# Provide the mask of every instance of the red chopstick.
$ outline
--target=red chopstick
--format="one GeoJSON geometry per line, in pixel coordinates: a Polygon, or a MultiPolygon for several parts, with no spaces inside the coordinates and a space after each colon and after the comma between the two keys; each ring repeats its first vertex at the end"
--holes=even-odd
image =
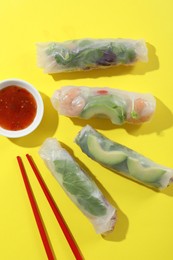
{"type": "Polygon", "coordinates": [[[82,260],[84,259],[80,252],[80,251],[68,227],[56,204],[47,187],[38,170],[32,158],[28,153],[26,156],[34,172],[37,179],[43,191],[56,218],[65,236],[67,241],[76,259],[77,260],[82,260]]]}
{"type": "Polygon", "coordinates": [[[39,231],[44,247],[48,258],[48,260],[55,260],[51,247],[49,243],[49,240],[46,233],[38,207],[33,193],[24,167],[22,160],[20,156],[17,156],[17,159],[20,169],[23,179],[26,189],[30,202],[35,218],[39,231]]]}

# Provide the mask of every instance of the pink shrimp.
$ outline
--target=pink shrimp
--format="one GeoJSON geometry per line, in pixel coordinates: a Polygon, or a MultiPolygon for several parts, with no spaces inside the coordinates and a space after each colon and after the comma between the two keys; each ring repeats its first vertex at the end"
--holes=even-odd
{"type": "Polygon", "coordinates": [[[128,117],[127,120],[128,122],[135,123],[141,123],[149,120],[153,113],[153,112],[152,108],[151,110],[148,104],[145,100],[141,98],[138,98],[134,100],[133,109],[131,111],[129,119],[128,117]]]}
{"type": "MultiPolygon", "coordinates": [[[[85,105],[85,100],[80,94],[80,88],[79,88],[68,87],[62,90],[56,91],[54,98],[56,98],[58,101],[58,105],[60,113],[65,115],[72,116],[78,116],[82,110],[85,105]]],[[[55,103],[54,101],[53,103],[55,103]]]]}

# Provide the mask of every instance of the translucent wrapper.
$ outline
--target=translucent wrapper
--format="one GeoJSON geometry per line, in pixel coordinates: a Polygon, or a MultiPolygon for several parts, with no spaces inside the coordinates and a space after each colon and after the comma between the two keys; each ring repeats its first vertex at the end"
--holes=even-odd
{"type": "Polygon", "coordinates": [[[37,53],[38,67],[43,68],[45,73],[55,73],[72,71],[87,70],[98,68],[105,68],[110,66],[125,65],[131,65],[138,61],[147,62],[148,58],[148,54],[146,45],[144,40],[120,39],[92,39],[88,38],[90,39],[71,40],[63,42],[59,42],[37,43],[37,53]]]}
{"type": "Polygon", "coordinates": [[[80,146],[81,150],[85,153],[91,158],[104,166],[129,178],[136,181],[153,188],[159,189],[163,189],[167,187],[173,180],[173,169],[160,165],[127,147],[122,145],[107,138],[91,127],[90,126],[86,126],[79,132],[75,140],[78,145],[80,146]]]}
{"type": "Polygon", "coordinates": [[[116,217],[116,210],[106,199],[98,188],[94,181],[86,174],[74,160],[66,150],[62,148],[57,140],[53,138],[49,138],[45,140],[45,141],[39,151],[40,156],[44,161],[49,169],[56,179],[68,196],[84,214],[90,221],[93,225],[97,233],[105,233],[113,230],[115,225],[116,217]]]}
{"type": "Polygon", "coordinates": [[[87,119],[94,117],[106,117],[110,119],[112,123],[117,125],[121,125],[126,122],[131,123],[142,123],[148,121],[152,116],[155,110],[156,102],[155,98],[150,94],[146,94],[124,91],[116,89],[106,88],[95,88],[80,86],[82,87],[69,86],[65,86],[58,90],[56,90],[51,99],[53,105],[56,110],[61,114],[70,117],[77,117],[87,119]]]}

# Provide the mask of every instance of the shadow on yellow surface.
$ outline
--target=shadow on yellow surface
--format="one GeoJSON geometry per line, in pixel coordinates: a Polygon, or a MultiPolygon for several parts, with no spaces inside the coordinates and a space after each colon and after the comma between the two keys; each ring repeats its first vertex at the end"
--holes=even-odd
{"type": "Polygon", "coordinates": [[[169,184],[171,185],[162,191],[161,192],[161,193],[166,195],[169,196],[173,197],[173,184],[169,184]]]}
{"type": "Polygon", "coordinates": [[[125,239],[128,230],[129,222],[127,217],[118,206],[111,196],[103,186],[97,179],[94,175],[87,167],[85,164],[76,157],[74,155],[72,150],[66,144],[62,143],[61,142],[62,147],[66,149],[71,155],[74,159],[84,171],[85,172],[89,175],[96,184],[105,197],[110,203],[113,207],[117,209],[116,214],[117,212],[117,218],[114,230],[111,232],[102,236],[105,240],[114,241],[121,241],[125,239]]]}
{"type": "Polygon", "coordinates": [[[110,195],[100,183],[96,180],[96,182],[98,186],[105,196],[110,203],[110,204],[116,208],[116,213],[117,217],[114,229],[112,232],[108,232],[107,234],[103,234],[102,236],[105,240],[110,241],[118,242],[123,240],[127,238],[126,237],[128,230],[129,225],[129,221],[127,217],[124,212],[120,209],[116,202],[114,201],[110,195]]]}
{"type": "Polygon", "coordinates": [[[107,130],[123,128],[124,129],[130,134],[135,135],[135,136],[148,134],[153,133],[161,134],[162,132],[163,131],[173,126],[173,114],[169,108],[164,105],[157,97],[156,100],[156,110],[151,120],[142,124],[129,124],[127,123],[123,125],[119,126],[112,124],[110,120],[105,118],[104,119],[100,118],[92,118],[88,120],[77,118],[71,118],[71,119],[75,125],[79,125],[83,127],[87,124],[92,126],[94,128],[100,130],[107,130]]]}
{"type": "Polygon", "coordinates": [[[11,139],[9,140],[17,145],[25,147],[33,147],[40,146],[47,137],[52,137],[55,132],[57,128],[58,124],[58,115],[52,105],[49,97],[42,93],[41,94],[44,104],[44,114],[41,122],[37,129],[33,132],[27,136],[26,136],[19,138],[13,139],[11,139]]]}
{"type": "Polygon", "coordinates": [[[67,72],[61,73],[50,74],[53,78],[55,81],[64,80],[68,79],[69,80],[87,78],[93,78],[106,77],[119,76],[127,74],[136,75],[142,75],[148,72],[153,71],[159,69],[159,61],[157,56],[155,47],[149,43],[146,43],[148,50],[148,61],[147,63],[139,62],[132,66],[123,66],[123,65],[111,67],[107,67],[103,69],[96,69],[85,71],[76,71],[72,73],[67,72]]]}
{"type": "MultiPolygon", "coordinates": [[[[116,242],[124,240],[126,237],[127,232],[128,230],[129,222],[127,217],[120,209],[116,204],[115,206],[117,210],[117,219],[114,230],[112,232],[105,234],[102,235],[103,239],[107,240],[108,241],[112,241],[116,242]]],[[[116,203],[112,204],[110,199],[107,197],[111,204],[113,205],[116,203]]]]}

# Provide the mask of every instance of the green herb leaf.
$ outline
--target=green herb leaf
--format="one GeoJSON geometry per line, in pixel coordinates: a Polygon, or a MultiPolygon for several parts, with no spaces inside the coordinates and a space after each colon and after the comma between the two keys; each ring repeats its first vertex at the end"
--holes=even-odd
{"type": "Polygon", "coordinates": [[[90,197],[94,189],[93,185],[91,185],[91,182],[85,177],[86,178],[82,178],[85,176],[81,176],[69,170],[63,177],[63,185],[66,189],[69,192],[74,195],[80,197],[85,198],[90,197]]]}
{"type": "Polygon", "coordinates": [[[133,110],[131,113],[131,116],[133,119],[137,119],[139,117],[137,112],[133,110]]]}
{"type": "Polygon", "coordinates": [[[78,165],[72,161],[66,160],[58,160],[54,161],[56,171],[62,174],[63,174],[63,185],[69,193],[70,193],[76,196],[83,197],[89,197],[95,188],[92,181],[82,172],[81,171],[78,165]]]}
{"type": "Polygon", "coordinates": [[[90,213],[95,216],[100,216],[105,214],[106,212],[106,208],[102,203],[102,201],[92,196],[93,192],[96,188],[94,183],[91,181],[87,175],[83,174],[80,169],[78,165],[72,161],[68,160],[54,160],[55,170],[63,175],[63,185],[66,190],[70,193],[75,196],[78,202],[84,209],[90,213]]]}
{"type": "Polygon", "coordinates": [[[95,216],[101,216],[106,214],[106,207],[102,204],[100,200],[94,197],[89,197],[91,198],[85,199],[79,198],[78,201],[84,208],[84,209],[90,213],[95,216]]]}

